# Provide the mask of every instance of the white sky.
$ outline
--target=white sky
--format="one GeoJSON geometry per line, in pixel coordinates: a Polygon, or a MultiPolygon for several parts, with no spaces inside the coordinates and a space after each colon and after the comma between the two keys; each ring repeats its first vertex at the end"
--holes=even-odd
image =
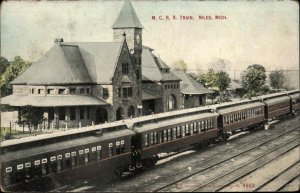
{"type": "MultiPolygon", "coordinates": [[[[190,70],[206,70],[211,62],[221,57],[230,63],[231,76],[234,69],[239,73],[251,64],[263,64],[269,71],[277,68],[295,70],[299,70],[299,3],[288,1],[270,1],[266,2],[258,1],[217,2],[189,1],[131,1],[133,6],[144,28],[143,33],[143,44],[155,48],[155,53],[161,57],[167,64],[171,65],[177,60],[182,59],[187,62],[190,70]],[[151,16],[161,16],[186,15],[193,16],[196,20],[169,20],[153,21],[151,16]],[[228,20],[197,20],[199,15],[206,16],[225,15],[228,20]]],[[[104,1],[68,1],[44,2],[30,1],[14,1],[2,2],[1,7],[1,56],[11,59],[18,54],[26,60],[35,61],[54,45],[54,38],[63,37],[65,42],[76,41],[104,42],[112,41],[112,31],[111,27],[123,5],[123,1],[108,0],[104,1]]]]}

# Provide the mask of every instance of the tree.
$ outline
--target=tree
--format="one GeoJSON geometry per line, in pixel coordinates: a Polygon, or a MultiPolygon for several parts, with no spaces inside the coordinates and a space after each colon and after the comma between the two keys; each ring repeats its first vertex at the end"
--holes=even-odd
{"type": "Polygon", "coordinates": [[[6,70],[9,65],[9,63],[7,59],[1,56],[0,59],[0,76],[2,76],[2,75],[6,70]]]}
{"type": "Polygon", "coordinates": [[[181,59],[181,60],[175,62],[175,70],[182,70],[184,72],[188,71],[187,70],[187,65],[184,60],[181,59]]]}
{"type": "Polygon", "coordinates": [[[256,64],[255,64],[248,66],[248,68],[242,73],[241,78],[242,76],[242,80],[241,82],[243,87],[247,92],[247,97],[257,96],[262,89],[262,86],[265,84],[266,80],[266,76],[265,69],[262,65],[256,64]]]}
{"type": "Polygon", "coordinates": [[[33,107],[29,105],[25,106],[23,106],[19,108],[18,115],[18,124],[21,126],[27,126],[31,134],[32,128],[37,128],[37,125],[43,123],[43,121],[46,121],[46,119],[43,115],[44,112],[42,108],[33,107]]]}
{"type": "Polygon", "coordinates": [[[1,76],[0,79],[1,97],[8,95],[12,93],[12,87],[10,84],[10,82],[23,73],[31,64],[31,62],[24,61],[20,56],[16,56],[13,61],[9,64],[5,71],[1,76]]]}
{"type": "MultiPolygon", "coordinates": [[[[198,77],[199,82],[200,82],[205,85],[205,87],[209,88],[213,90],[218,93],[219,93],[221,102],[223,100],[221,92],[224,91],[228,88],[231,81],[231,80],[228,73],[224,72],[225,71],[216,72],[212,69],[209,69],[208,73],[204,74],[200,74],[198,77]]],[[[215,98],[213,94],[212,96],[212,100],[215,98]]]]}
{"type": "Polygon", "coordinates": [[[270,84],[272,87],[277,89],[278,91],[281,88],[283,88],[283,85],[285,81],[285,76],[282,70],[275,69],[277,70],[273,71],[269,74],[270,84]]]}

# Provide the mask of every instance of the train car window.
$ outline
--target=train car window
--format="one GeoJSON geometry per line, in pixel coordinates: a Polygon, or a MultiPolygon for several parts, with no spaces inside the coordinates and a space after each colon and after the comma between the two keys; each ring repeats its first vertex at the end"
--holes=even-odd
{"type": "Polygon", "coordinates": [[[31,164],[32,163],[28,162],[26,163],[25,164],[25,178],[26,180],[30,179],[32,174],[31,173],[31,164]]]}
{"type": "Polygon", "coordinates": [[[85,161],[84,160],[85,164],[88,164],[90,162],[90,158],[89,149],[87,149],[89,148],[85,149],[84,153],[85,151],[84,157],[86,158],[84,159],[85,161]]]}
{"type": "Polygon", "coordinates": [[[97,146],[97,160],[100,160],[102,156],[102,151],[101,146],[97,146]]]}
{"type": "Polygon", "coordinates": [[[41,173],[40,160],[35,160],[34,163],[34,177],[38,177],[41,176],[41,173]]]}
{"type": "Polygon", "coordinates": [[[163,133],[163,142],[167,142],[167,130],[164,130],[163,133]]]}
{"type": "Polygon", "coordinates": [[[45,159],[42,159],[41,169],[42,171],[42,175],[47,175],[49,173],[48,164],[47,158],[43,158],[45,159]]]}
{"type": "Polygon", "coordinates": [[[193,125],[194,129],[194,133],[198,133],[197,122],[193,123],[194,127],[193,125]]]}
{"type": "Polygon", "coordinates": [[[167,134],[168,141],[171,141],[172,135],[172,130],[170,129],[168,129],[168,136],[167,134]]]}
{"type": "Polygon", "coordinates": [[[147,148],[148,146],[148,134],[145,134],[144,137],[145,142],[144,143],[147,148]]]}
{"type": "Polygon", "coordinates": [[[71,153],[71,165],[72,169],[74,166],[75,168],[77,164],[76,155],[76,151],[72,152],[71,153]]]}
{"type": "Polygon", "coordinates": [[[116,144],[116,153],[117,155],[121,153],[120,142],[121,141],[117,141],[116,144]]]}
{"type": "Polygon", "coordinates": [[[16,179],[16,183],[22,182],[22,181],[24,178],[24,172],[23,168],[24,170],[24,165],[23,164],[19,164],[18,166],[17,164],[16,179]]]}
{"type": "Polygon", "coordinates": [[[198,122],[197,125],[198,129],[198,133],[201,133],[201,122],[198,122]]]}
{"type": "Polygon", "coordinates": [[[50,166],[51,172],[56,172],[57,167],[56,156],[52,156],[51,158],[50,156],[50,162],[51,168],[50,166]]]}
{"type": "Polygon", "coordinates": [[[185,127],[185,136],[188,136],[190,134],[189,129],[189,125],[186,124],[185,127]]]}
{"type": "Polygon", "coordinates": [[[182,137],[185,137],[185,125],[182,125],[181,128],[181,133],[182,137]]]}
{"type": "Polygon", "coordinates": [[[65,165],[66,169],[70,169],[72,167],[71,158],[71,154],[69,153],[65,153],[65,165]]]}
{"type": "Polygon", "coordinates": [[[121,153],[125,153],[125,141],[123,140],[121,140],[121,153]]]}
{"type": "Polygon", "coordinates": [[[57,158],[57,167],[56,171],[58,172],[63,170],[62,161],[62,155],[58,155],[57,158]]]}
{"type": "Polygon", "coordinates": [[[177,131],[176,126],[174,129],[173,127],[172,135],[172,139],[175,140],[177,135],[176,132],[177,131]]]}
{"type": "Polygon", "coordinates": [[[189,126],[190,130],[190,134],[193,135],[194,129],[193,124],[192,122],[189,126]]]}
{"type": "Polygon", "coordinates": [[[177,138],[180,138],[181,136],[181,129],[179,125],[177,128],[177,138]]]}
{"type": "Polygon", "coordinates": [[[159,136],[159,143],[163,143],[163,131],[160,131],[159,136]]]}
{"type": "Polygon", "coordinates": [[[4,177],[4,181],[5,185],[9,185],[13,183],[13,180],[12,167],[7,167],[6,169],[5,167],[6,175],[4,177]]]}
{"type": "Polygon", "coordinates": [[[91,161],[96,161],[97,160],[96,156],[97,158],[96,151],[96,147],[92,147],[91,150],[91,161]]]}
{"type": "Polygon", "coordinates": [[[157,137],[157,132],[154,132],[154,144],[157,144],[158,142],[158,138],[157,140],[158,135],[157,137]]]}
{"type": "Polygon", "coordinates": [[[112,157],[113,155],[113,143],[109,143],[109,157],[112,157]]]}
{"type": "Polygon", "coordinates": [[[150,133],[150,145],[153,145],[154,141],[153,137],[153,133],[150,133]]]}

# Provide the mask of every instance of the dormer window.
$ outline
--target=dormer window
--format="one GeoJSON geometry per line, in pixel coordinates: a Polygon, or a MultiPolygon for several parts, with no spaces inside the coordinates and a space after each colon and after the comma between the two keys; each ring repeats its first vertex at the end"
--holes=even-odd
{"type": "Polygon", "coordinates": [[[128,63],[123,63],[122,66],[122,74],[124,75],[129,73],[129,67],[128,63]]]}
{"type": "Polygon", "coordinates": [[[103,88],[103,98],[106,99],[109,97],[109,93],[107,88],[103,88]]]}

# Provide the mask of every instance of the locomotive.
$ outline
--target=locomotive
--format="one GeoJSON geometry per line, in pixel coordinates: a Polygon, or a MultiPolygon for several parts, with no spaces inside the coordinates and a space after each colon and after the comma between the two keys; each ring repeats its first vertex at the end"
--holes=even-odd
{"type": "Polygon", "coordinates": [[[114,122],[82,128],[9,140],[1,142],[1,190],[31,190],[44,191],[80,180],[92,178],[98,176],[104,176],[108,173],[121,174],[126,171],[133,171],[138,169],[155,165],[159,153],[177,152],[190,147],[196,147],[204,143],[225,140],[229,137],[229,134],[241,130],[262,127],[268,128],[268,122],[272,119],[293,114],[300,109],[300,103],[299,90],[265,95],[240,101],[173,111],[114,122]]]}

